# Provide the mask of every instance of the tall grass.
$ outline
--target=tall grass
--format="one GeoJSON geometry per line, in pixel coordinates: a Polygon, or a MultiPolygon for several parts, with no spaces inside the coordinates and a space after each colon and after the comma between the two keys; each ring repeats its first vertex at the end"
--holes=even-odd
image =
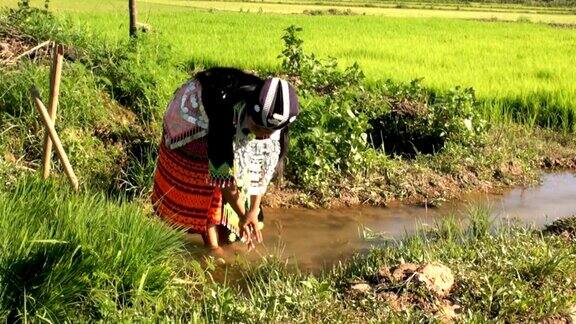
{"type": "Polygon", "coordinates": [[[175,257],[183,248],[183,234],[152,218],[136,204],[108,201],[101,195],[86,194],[76,195],[54,183],[41,183],[36,180],[29,179],[18,184],[12,191],[0,193],[0,278],[0,312],[10,320],[27,320],[72,321],[79,320],[79,316],[98,318],[121,309],[130,307],[146,296],[158,294],[168,285],[174,269],[175,257]]]}

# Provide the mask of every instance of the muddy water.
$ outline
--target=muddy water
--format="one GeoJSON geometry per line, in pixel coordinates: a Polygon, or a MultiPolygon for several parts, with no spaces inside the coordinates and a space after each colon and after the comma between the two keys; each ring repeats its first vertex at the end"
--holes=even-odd
{"type": "MultiPolygon", "coordinates": [[[[298,265],[301,270],[316,271],[345,259],[354,253],[370,247],[370,243],[363,239],[362,233],[382,233],[385,237],[398,238],[413,231],[418,224],[431,225],[441,217],[451,213],[461,213],[471,204],[483,204],[491,206],[494,219],[516,218],[524,223],[538,226],[566,216],[576,215],[576,176],[571,173],[546,174],[542,179],[541,185],[529,188],[518,188],[501,195],[470,195],[460,201],[444,205],[440,208],[430,208],[403,206],[388,208],[369,208],[365,207],[323,210],[297,209],[265,209],[266,225],[263,231],[264,244],[258,248],[256,253],[249,253],[248,259],[271,254],[278,255],[298,265]]],[[[228,260],[240,247],[227,247],[228,260]]]]}

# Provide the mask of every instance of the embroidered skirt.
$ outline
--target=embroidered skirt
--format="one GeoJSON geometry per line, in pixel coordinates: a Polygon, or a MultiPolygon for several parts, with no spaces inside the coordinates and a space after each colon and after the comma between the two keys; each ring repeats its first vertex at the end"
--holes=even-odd
{"type": "Polygon", "coordinates": [[[220,224],[222,211],[222,197],[220,189],[207,183],[208,172],[207,147],[206,142],[197,140],[177,149],[170,149],[166,146],[165,141],[161,141],[154,182],[152,197],[153,208],[160,217],[177,226],[185,228],[190,232],[204,234],[209,226],[220,224]]]}
{"type": "Polygon", "coordinates": [[[205,234],[208,227],[215,225],[225,226],[229,231],[227,239],[234,242],[239,236],[239,217],[228,204],[223,208],[221,188],[208,184],[208,174],[207,142],[203,139],[197,139],[177,149],[169,149],[162,139],[154,179],[153,191],[151,199],[156,214],[171,224],[184,229],[191,233],[205,234]]]}

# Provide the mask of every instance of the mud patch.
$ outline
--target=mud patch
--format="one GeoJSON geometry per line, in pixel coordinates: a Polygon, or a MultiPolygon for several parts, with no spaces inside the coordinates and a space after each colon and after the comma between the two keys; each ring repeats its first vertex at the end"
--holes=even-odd
{"type": "Polygon", "coordinates": [[[576,239],[576,215],[569,217],[558,219],[549,225],[545,226],[544,233],[559,235],[568,239],[576,239]]]}

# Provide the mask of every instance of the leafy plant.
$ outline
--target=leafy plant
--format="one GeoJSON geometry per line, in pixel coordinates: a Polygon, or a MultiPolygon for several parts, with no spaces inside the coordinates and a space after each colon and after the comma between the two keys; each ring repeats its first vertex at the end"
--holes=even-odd
{"type": "Polygon", "coordinates": [[[285,47],[281,54],[283,71],[299,83],[302,112],[293,127],[289,170],[289,179],[301,187],[319,193],[323,197],[338,195],[338,187],[350,182],[358,185],[367,174],[383,172],[379,164],[388,158],[381,152],[391,155],[414,156],[421,153],[432,154],[439,152],[447,142],[468,146],[481,144],[486,125],[480,114],[475,98],[474,90],[457,87],[446,93],[439,93],[423,86],[420,79],[406,84],[388,80],[372,86],[365,85],[363,72],[358,65],[354,64],[342,71],[338,67],[337,61],[333,58],[322,60],[303,51],[303,41],[298,35],[302,28],[291,26],[285,30],[283,37],[285,47]]]}
{"type": "Polygon", "coordinates": [[[407,84],[393,83],[389,80],[376,86],[374,91],[387,98],[389,109],[383,112],[367,102],[362,102],[366,113],[372,116],[370,123],[372,127],[369,135],[372,145],[377,148],[382,148],[389,154],[400,154],[406,156],[413,156],[420,153],[432,154],[441,150],[447,141],[468,146],[481,144],[483,135],[486,129],[486,123],[481,116],[481,112],[475,100],[474,90],[470,88],[465,89],[456,87],[443,94],[424,88],[419,79],[407,84]]]}
{"type": "Polygon", "coordinates": [[[284,49],[279,57],[282,58],[282,67],[284,71],[301,82],[300,90],[305,93],[311,92],[322,95],[335,95],[341,90],[352,87],[359,86],[364,79],[364,74],[357,63],[347,67],[343,72],[339,69],[337,59],[330,57],[322,60],[317,58],[313,53],[307,54],[302,50],[303,41],[298,34],[303,29],[292,25],[285,29],[284,34],[282,38],[284,42],[284,49]]]}

